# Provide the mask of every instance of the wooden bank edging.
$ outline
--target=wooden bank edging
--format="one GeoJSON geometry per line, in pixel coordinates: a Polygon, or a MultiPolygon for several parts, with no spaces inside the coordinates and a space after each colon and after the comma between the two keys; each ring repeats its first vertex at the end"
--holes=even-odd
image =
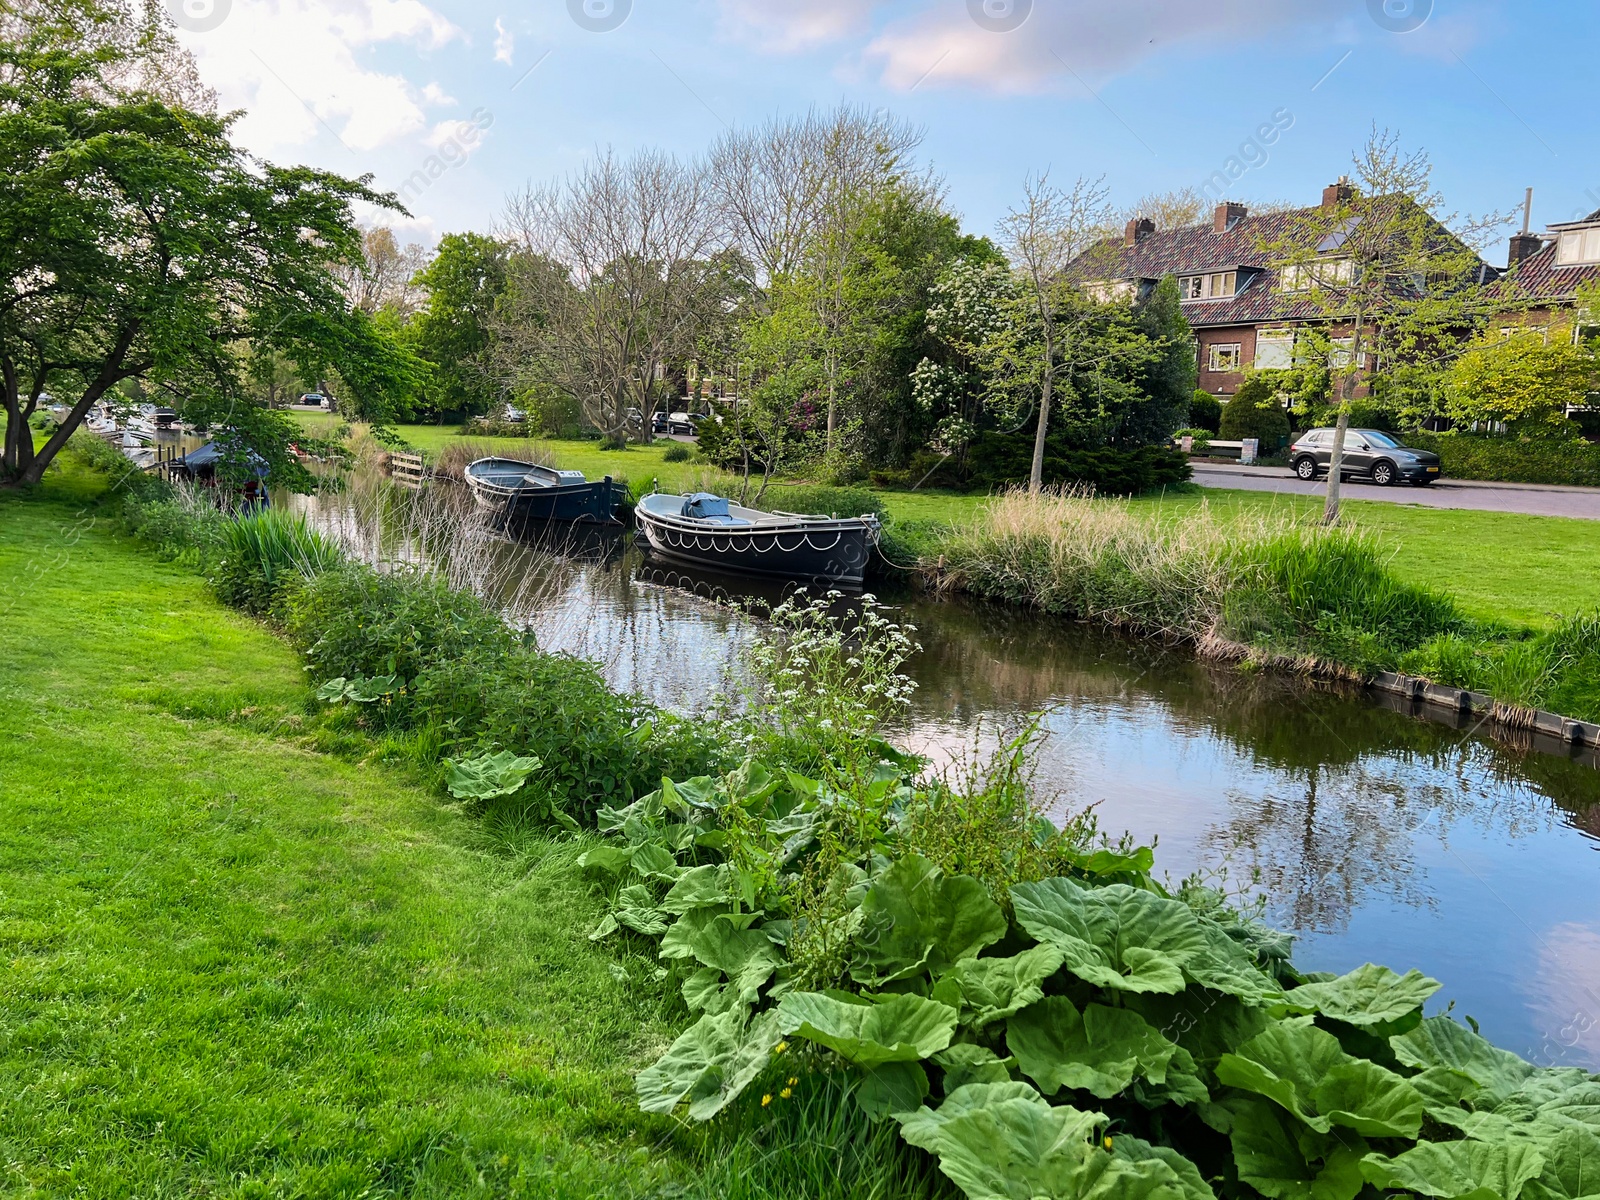
{"type": "Polygon", "coordinates": [[[1424,678],[1389,672],[1380,672],[1373,677],[1369,686],[1377,690],[1450,711],[1458,716],[1480,715],[1493,723],[1550,737],[1574,746],[1600,748],[1600,725],[1571,719],[1555,713],[1502,704],[1486,694],[1437,684],[1424,678]]]}

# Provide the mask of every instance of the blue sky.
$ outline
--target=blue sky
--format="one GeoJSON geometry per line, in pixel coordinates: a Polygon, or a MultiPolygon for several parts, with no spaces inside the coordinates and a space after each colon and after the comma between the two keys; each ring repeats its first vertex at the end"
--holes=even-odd
{"type": "Polygon", "coordinates": [[[844,101],[888,109],[926,127],[923,155],[946,178],[950,203],[973,232],[990,232],[1031,171],[1105,176],[1117,201],[1204,181],[1236,159],[1255,164],[1228,187],[1231,199],[1312,203],[1343,170],[1375,121],[1430,152],[1450,207],[1472,213],[1520,208],[1524,187],[1535,187],[1534,228],[1600,208],[1600,133],[1595,129],[1592,63],[1600,41],[1600,5],[1573,0],[1030,0],[572,0],[593,31],[571,14],[569,0],[537,0],[514,7],[488,0],[172,0],[186,24],[215,26],[182,34],[225,107],[244,110],[237,134],[248,147],[278,161],[304,161],[350,174],[373,173],[377,186],[393,189],[439,154],[427,188],[415,188],[404,239],[430,242],[445,231],[491,228],[510,189],[569,170],[598,147],[662,146],[687,156],[701,151],[724,127],[844,101]],[[1271,146],[1249,147],[1249,138],[1275,119],[1286,127],[1271,146]]]}

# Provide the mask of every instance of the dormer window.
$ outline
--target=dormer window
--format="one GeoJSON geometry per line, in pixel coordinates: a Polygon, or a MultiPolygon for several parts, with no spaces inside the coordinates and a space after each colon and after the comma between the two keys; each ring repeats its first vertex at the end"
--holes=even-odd
{"type": "Polygon", "coordinates": [[[1600,227],[1562,232],[1558,240],[1557,263],[1562,266],[1595,263],[1600,261],[1600,227]]]}
{"type": "Polygon", "coordinates": [[[1179,277],[1178,281],[1181,300],[1197,300],[1229,298],[1236,294],[1237,272],[1223,272],[1179,277]]]}
{"type": "Polygon", "coordinates": [[[1354,280],[1355,273],[1352,259],[1343,258],[1320,260],[1309,264],[1301,263],[1288,265],[1283,268],[1280,275],[1280,287],[1283,292],[1292,293],[1309,291],[1314,287],[1334,287],[1349,286],[1354,280]]]}

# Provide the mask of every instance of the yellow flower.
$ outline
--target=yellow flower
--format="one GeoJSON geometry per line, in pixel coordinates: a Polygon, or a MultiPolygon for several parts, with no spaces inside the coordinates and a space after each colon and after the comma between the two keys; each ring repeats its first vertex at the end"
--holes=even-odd
{"type": "Polygon", "coordinates": [[[788,1043],[785,1041],[780,1041],[775,1048],[775,1053],[781,1054],[787,1049],[788,1043]]]}
{"type": "Polygon", "coordinates": [[[786,1082],[788,1086],[792,1087],[796,1085],[798,1081],[797,1077],[789,1077],[786,1082]]]}
{"type": "Polygon", "coordinates": [[[1103,1140],[1104,1149],[1109,1152],[1113,1149],[1113,1138],[1108,1134],[1103,1140]]]}
{"type": "Polygon", "coordinates": [[[779,1094],[780,1098],[787,1099],[791,1097],[792,1093],[792,1089],[789,1087],[784,1087],[779,1094]]]}
{"type": "Polygon", "coordinates": [[[771,1094],[764,1094],[761,1100],[762,1107],[766,1107],[770,1105],[772,1098],[771,1094]]]}

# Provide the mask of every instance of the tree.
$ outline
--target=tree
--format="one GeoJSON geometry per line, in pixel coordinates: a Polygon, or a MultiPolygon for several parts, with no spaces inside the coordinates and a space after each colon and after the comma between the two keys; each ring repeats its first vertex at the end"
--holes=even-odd
{"type": "Polygon", "coordinates": [[[1129,407],[1111,440],[1122,444],[1147,445],[1163,441],[1187,423],[1198,376],[1192,329],[1182,310],[1176,279],[1167,276],[1134,308],[1135,325],[1149,341],[1154,353],[1150,361],[1139,373],[1139,386],[1146,399],[1129,407]]]}
{"type": "Polygon", "coordinates": [[[1487,268],[1472,246],[1504,221],[1498,216],[1475,220],[1444,213],[1441,197],[1431,188],[1432,165],[1425,152],[1403,152],[1396,135],[1375,128],[1364,148],[1354,156],[1355,177],[1338,185],[1326,204],[1295,219],[1284,237],[1267,247],[1285,291],[1303,293],[1305,302],[1328,322],[1349,330],[1348,344],[1334,346],[1336,422],[1323,520],[1329,524],[1338,522],[1341,486],[1340,466],[1357,383],[1365,376],[1370,385],[1386,372],[1409,362],[1439,358],[1480,326],[1488,307],[1487,268]]]}
{"type": "Polygon", "coordinates": [[[1110,311],[1118,306],[1095,303],[1072,285],[1066,271],[1101,239],[1108,222],[1107,192],[1102,181],[1079,178],[1070,190],[1054,188],[1045,174],[1026,180],[1023,204],[1000,221],[999,238],[1016,274],[1017,288],[1010,306],[1012,317],[985,348],[988,375],[1006,391],[1020,388],[1037,409],[1029,487],[1035,494],[1041,489],[1045,448],[1052,410],[1058,402],[1057,383],[1064,371],[1089,370],[1102,408],[1107,384],[1120,391],[1117,368],[1150,358],[1149,341],[1110,311]],[[1084,337],[1097,324],[1102,337],[1091,339],[1084,337]]]}
{"type": "Polygon", "coordinates": [[[1584,404],[1588,394],[1600,385],[1595,357],[1590,347],[1575,344],[1566,330],[1554,330],[1551,335],[1530,331],[1504,336],[1492,331],[1471,345],[1454,363],[1448,375],[1446,408],[1451,419],[1461,424],[1502,422],[1528,433],[1559,433],[1569,430],[1567,406],[1584,404]]]}
{"type": "Polygon", "coordinates": [[[1262,372],[1248,377],[1222,411],[1219,426],[1219,437],[1229,440],[1257,439],[1263,452],[1274,453],[1286,443],[1290,433],[1289,421],[1270,372],[1262,372]]]}
{"type": "Polygon", "coordinates": [[[619,444],[642,421],[668,368],[689,360],[703,325],[718,318],[729,289],[728,260],[715,254],[717,224],[701,169],[656,151],[642,151],[622,161],[609,151],[560,184],[527,190],[510,201],[506,222],[516,249],[508,265],[507,297],[498,326],[506,343],[499,359],[510,381],[553,384],[582,403],[587,418],[610,440],[619,444]]]}
{"type": "Polygon", "coordinates": [[[309,482],[286,448],[296,431],[285,415],[260,409],[248,400],[242,358],[247,347],[279,348],[307,373],[334,363],[378,415],[413,382],[415,362],[375,331],[363,313],[348,310],[332,267],[358,260],[361,244],[350,206],[357,200],[388,208],[396,203],[359,182],[303,167],[283,168],[249,158],[229,141],[230,119],[181,107],[121,82],[138,75],[114,41],[85,50],[77,27],[86,21],[127,19],[86,2],[74,8],[32,11],[15,38],[0,43],[0,272],[12,283],[0,305],[0,378],[8,424],[0,475],[34,485],[92,407],[133,379],[165,394],[186,419],[200,426],[230,426],[241,454],[251,448],[291,484],[309,482]],[[26,425],[46,390],[67,400],[67,415],[36,455],[26,425]]]}
{"type": "Polygon", "coordinates": [[[417,309],[421,296],[416,277],[426,268],[430,256],[423,246],[410,244],[402,248],[388,226],[377,226],[362,233],[362,261],[352,265],[342,265],[337,272],[352,306],[372,314],[385,307],[406,318],[417,309]]]}
{"type": "Polygon", "coordinates": [[[493,370],[491,341],[497,306],[507,287],[507,246],[495,239],[471,232],[446,235],[441,239],[431,263],[411,280],[411,285],[425,292],[427,299],[407,327],[407,338],[418,354],[433,367],[426,392],[427,406],[433,413],[458,412],[468,415],[485,413],[493,406],[498,389],[493,370]]]}

